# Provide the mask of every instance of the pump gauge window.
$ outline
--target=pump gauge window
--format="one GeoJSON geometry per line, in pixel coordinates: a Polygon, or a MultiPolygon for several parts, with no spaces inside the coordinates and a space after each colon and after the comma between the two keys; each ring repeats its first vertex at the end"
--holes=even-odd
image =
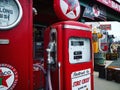
{"type": "Polygon", "coordinates": [[[17,25],[20,21],[22,17],[22,8],[18,0],[0,0],[0,30],[6,30],[11,28],[17,25]]]}
{"type": "Polygon", "coordinates": [[[80,63],[85,62],[89,62],[91,58],[91,52],[90,49],[91,51],[90,46],[90,40],[86,38],[79,38],[75,37],[77,38],[73,37],[69,39],[69,62],[72,64],[80,63]]]}

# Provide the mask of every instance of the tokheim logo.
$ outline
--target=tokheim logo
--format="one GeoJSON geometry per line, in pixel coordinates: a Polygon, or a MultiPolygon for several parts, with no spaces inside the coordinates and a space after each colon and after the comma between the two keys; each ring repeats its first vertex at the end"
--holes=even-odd
{"type": "Polygon", "coordinates": [[[78,0],[54,0],[54,8],[57,15],[60,19],[65,20],[72,20],[70,19],[74,20],[77,20],[79,18],[80,14],[80,5],[78,0]]]}
{"type": "Polygon", "coordinates": [[[18,75],[16,69],[10,65],[6,64],[0,64],[0,90],[13,90],[13,89],[17,83],[18,81],[18,75]]]}

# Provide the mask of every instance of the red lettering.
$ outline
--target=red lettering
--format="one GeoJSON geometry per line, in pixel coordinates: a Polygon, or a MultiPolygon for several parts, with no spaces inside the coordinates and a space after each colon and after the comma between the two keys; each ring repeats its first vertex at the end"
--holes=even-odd
{"type": "Polygon", "coordinates": [[[88,82],[89,82],[89,78],[84,79],[82,80],[82,84],[84,84],[88,82]]]}
{"type": "Polygon", "coordinates": [[[73,82],[73,87],[81,85],[81,80],[73,82]]]}

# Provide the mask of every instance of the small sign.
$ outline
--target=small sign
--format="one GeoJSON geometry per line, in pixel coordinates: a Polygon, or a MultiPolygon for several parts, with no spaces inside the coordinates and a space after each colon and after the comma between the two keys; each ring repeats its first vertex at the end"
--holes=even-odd
{"type": "Polygon", "coordinates": [[[18,81],[18,74],[15,68],[12,66],[8,64],[0,64],[0,90],[13,90],[16,85],[18,81]]]}
{"type": "Polygon", "coordinates": [[[84,70],[73,72],[72,72],[71,76],[72,86],[72,90],[91,90],[91,73],[90,69],[86,69],[84,70]]]}
{"type": "Polygon", "coordinates": [[[111,24],[101,24],[100,27],[100,29],[105,30],[111,30],[111,24]]]}
{"type": "Polygon", "coordinates": [[[102,8],[103,7],[96,5],[92,5],[94,6],[86,6],[85,11],[84,9],[83,17],[89,18],[90,19],[95,20],[95,18],[100,18],[98,19],[106,20],[106,10],[102,8]]]}
{"type": "Polygon", "coordinates": [[[0,30],[6,30],[16,26],[20,21],[22,17],[22,8],[18,0],[0,0],[0,30]]]}

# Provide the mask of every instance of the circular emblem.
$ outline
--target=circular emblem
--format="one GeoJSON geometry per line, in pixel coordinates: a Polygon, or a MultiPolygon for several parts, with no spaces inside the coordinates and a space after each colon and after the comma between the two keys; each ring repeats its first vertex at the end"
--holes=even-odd
{"type": "Polygon", "coordinates": [[[11,28],[17,25],[21,19],[22,17],[22,9],[20,4],[18,0],[0,0],[0,30],[6,30],[11,28]]]}
{"type": "Polygon", "coordinates": [[[93,8],[93,12],[95,17],[98,17],[100,14],[100,10],[97,5],[94,5],[93,8]]]}
{"type": "Polygon", "coordinates": [[[64,20],[77,20],[79,18],[80,14],[80,5],[78,0],[54,0],[54,9],[56,14],[59,19],[64,20]]]}
{"type": "Polygon", "coordinates": [[[10,65],[6,64],[0,64],[0,90],[13,90],[13,89],[16,85],[18,81],[18,74],[15,68],[10,65]]]}

